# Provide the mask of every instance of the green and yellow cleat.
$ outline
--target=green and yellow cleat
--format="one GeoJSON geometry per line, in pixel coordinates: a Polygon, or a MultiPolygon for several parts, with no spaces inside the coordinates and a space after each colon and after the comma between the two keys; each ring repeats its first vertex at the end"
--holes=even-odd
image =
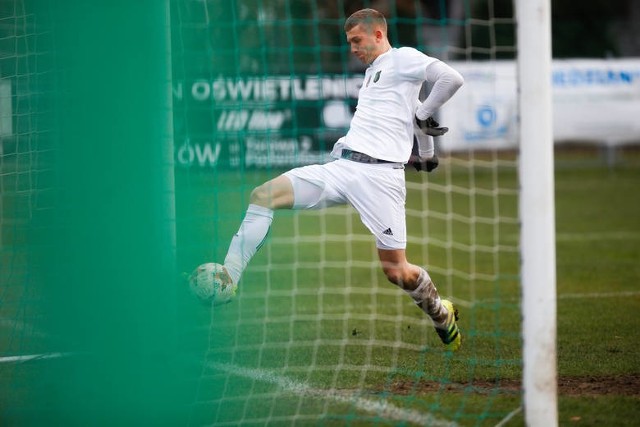
{"type": "Polygon", "coordinates": [[[444,343],[446,350],[453,352],[458,350],[461,345],[461,336],[456,322],[459,318],[457,309],[456,309],[451,301],[444,299],[441,302],[443,306],[447,309],[448,313],[447,319],[445,323],[435,327],[436,331],[442,342],[444,343]]]}

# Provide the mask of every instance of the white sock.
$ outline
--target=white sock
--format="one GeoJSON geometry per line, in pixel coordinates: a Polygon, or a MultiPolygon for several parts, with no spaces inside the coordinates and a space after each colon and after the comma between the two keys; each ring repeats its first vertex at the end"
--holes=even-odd
{"type": "Polygon", "coordinates": [[[251,259],[264,242],[270,228],[273,218],[273,210],[253,204],[250,204],[247,209],[246,214],[237,233],[233,237],[228,250],[224,265],[233,281],[237,284],[251,259]]]}

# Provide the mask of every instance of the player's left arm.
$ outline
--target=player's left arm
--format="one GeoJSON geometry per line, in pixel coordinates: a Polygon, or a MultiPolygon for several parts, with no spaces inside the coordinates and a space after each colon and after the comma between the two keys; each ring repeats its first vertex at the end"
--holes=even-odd
{"type": "Polygon", "coordinates": [[[419,126],[425,125],[425,127],[439,127],[439,125],[434,126],[433,123],[429,123],[436,111],[450,99],[464,83],[462,75],[448,65],[441,61],[434,61],[427,66],[426,71],[426,81],[433,84],[432,88],[429,94],[422,104],[417,109],[415,115],[419,126]]]}
{"type": "Polygon", "coordinates": [[[415,131],[414,144],[416,149],[409,161],[417,170],[430,172],[438,166],[438,159],[435,154],[433,137],[443,135],[448,131],[447,127],[441,126],[433,117],[435,111],[451,98],[464,83],[463,77],[455,70],[441,61],[434,61],[427,66],[426,80],[434,85],[425,100],[416,110],[414,123],[415,131]]]}

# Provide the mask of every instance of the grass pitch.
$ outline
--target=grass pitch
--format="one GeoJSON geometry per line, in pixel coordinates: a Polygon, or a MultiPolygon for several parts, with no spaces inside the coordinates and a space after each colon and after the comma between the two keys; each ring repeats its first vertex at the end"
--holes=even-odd
{"type": "MultiPolygon", "coordinates": [[[[460,327],[464,336],[463,349],[454,355],[444,352],[431,325],[403,293],[386,282],[379,268],[374,242],[354,211],[342,208],[316,212],[277,212],[269,239],[244,275],[237,301],[214,310],[195,301],[181,280],[176,285],[180,347],[167,350],[185,356],[175,420],[191,425],[459,425],[468,426],[523,425],[521,379],[522,361],[517,209],[517,177],[512,158],[504,160],[496,170],[490,161],[470,163],[463,158],[445,161],[436,174],[422,175],[408,170],[407,208],[410,261],[427,266],[442,295],[454,299],[461,311],[460,327]]],[[[634,425],[640,417],[640,373],[637,356],[640,262],[640,153],[630,149],[612,168],[588,151],[557,151],[556,190],[559,409],[559,425],[634,425]]],[[[230,238],[240,223],[251,188],[280,171],[232,173],[177,170],[178,268],[187,272],[201,262],[222,261],[230,238]]],[[[61,364],[69,365],[61,372],[71,372],[78,366],[92,373],[96,368],[79,355],[0,363],[0,425],[40,425],[48,419],[86,419],[85,396],[80,388],[77,410],[57,405],[57,391],[78,386],[48,373],[61,364]]],[[[47,335],[47,321],[38,310],[38,296],[27,266],[30,242],[11,238],[19,245],[2,247],[2,331],[0,341],[5,356],[54,353],[73,349],[53,347],[47,335]]],[[[162,358],[149,357],[149,363],[163,363],[162,358]]],[[[2,208],[12,210],[9,197],[2,208]]]]}
{"type": "MultiPolygon", "coordinates": [[[[353,210],[333,209],[322,212],[277,212],[268,242],[245,273],[238,300],[213,312],[200,306],[193,315],[200,328],[191,342],[203,361],[193,418],[202,422],[259,424],[269,419],[276,424],[369,425],[522,425],[521,398],[521,350],[517,239],[517,173],[509,167],[498,170],[467,167],[464,162],[452,161],[428,178],[408,171],[409,260],[428,267],[442,294],[457,301],[462,315],[463,349],[454,355],[443,352],[430,325],[405,295],[386,282],[378,266],[374,243],[353,210]],[[471,184],[482,191],[467,192],[471,184]],[[484,220],[500,216],[500,222],[484,220]]],[[[634,196],[640,183],[640,157],[632,151],[613,169],[579,154],[559,152],[556,184],[559,404],[561,425],[622,425],[640,415],[637,353],[633,342],[638,335],[635,317],[640,305],[640,199],[634,196]]],[[[202,175],[189,173],[178,178],[190,180],[181,201],[196,209],[179,241],[193,243],[180,254],[185,270],[201,261],[222,261],[229,239],[241,220],[250,188],[279,172],[265,173],[202,175]]]]}

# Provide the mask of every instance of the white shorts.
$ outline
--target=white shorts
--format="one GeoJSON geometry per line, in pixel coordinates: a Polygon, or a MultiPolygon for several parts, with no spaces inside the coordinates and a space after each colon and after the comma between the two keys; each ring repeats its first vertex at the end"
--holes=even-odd
{"type": "Polygon", "coordinates": [[[406,249],[406,228],[405,207],[406,193],[404,167],[397,164],[366,164],[343,159],[339,159],[323,165],[313,165],[296,168],[284,173],[291,181],[294,192],[294,209],[316,209],[349,203],[358,211],[362,222],[376,238],[377,247],[381,249],[406,249]]]}

